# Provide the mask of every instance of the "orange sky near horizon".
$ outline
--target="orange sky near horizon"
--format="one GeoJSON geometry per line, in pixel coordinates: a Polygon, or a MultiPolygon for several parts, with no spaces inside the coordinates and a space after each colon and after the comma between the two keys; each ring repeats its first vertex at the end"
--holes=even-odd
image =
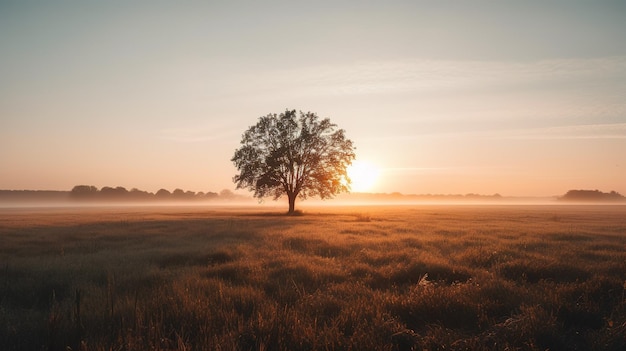
{"type": "Polygon", "coordinates": [[[355,143],[358,161],[368,165],[378,176],[360,191],[417,194],[501,194],[507,196],[553,196],[578,188],[626,193],[626,45],[626,3],[611,1],[580,1],[468,2],[440,1],[286,2],[222,2],[114,1],[100,2],[46,1],[20,2],[0,1],[0,189],[69,190],[75,185],[120,186],[156,192],[159,188],[204,191],[234,190],[235,167],[230,161],[244,131],[262,116],[290,109],[315,112],[339,125],[355,143]]]}

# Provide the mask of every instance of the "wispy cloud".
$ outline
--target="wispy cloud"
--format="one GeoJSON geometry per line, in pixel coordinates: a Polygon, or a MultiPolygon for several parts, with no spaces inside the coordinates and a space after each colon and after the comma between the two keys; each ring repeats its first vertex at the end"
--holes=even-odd
{"type": "MultiPolygon", "coordinates": [[[[415,134],[382,135],[369,138],[378,141],[408,141],[428,138],[433,139],[505,139],[528,140],[546,140],[550,139],[555,140],[580,139],[626,139],[626,123],[610,123],[606,124],[588,124],[530,128],[457,131],[415,133],[415,134]]],[[[395,169],[401,171],[402,168],[395,169]]],[[[422,170],[427,170],[430,168],[425,168],[422,170]]]]}
{"type": "Polygon", "coordinates": [[[312,96],[327,95],[351,95],[412,92],[433,92],[451,90],[516,87],[550,83],[562,84],[573,81],[586,81],[593,80],[623,82],[626,77],[626,57],[618,56],[604,58],[547,60],[528,62],[420,60],[384,61],[375,61],[346,65],[307,67],[257,73],[255,79],[247,79],[246,93],[254,92],[272,94],[285,89],[294,95],[312,96]]]}
{"type": "Polygon", "coordinates": [[[195,127],[180,127],[163,129],[159,131],[158,138],[165,140],[181,143],[199,143],[231,138],[235,138],[238,134],[235,130],[222,127],[200,126],[195,127]]]}
{"type": "Polygon", "coordinates": [[[436,173],[447,170],[451,169],[451,167],[388,167],[381,169],[382,172],[398,174],[409,173],[409,174],[422,173],[436,173]]]}
{"type": "Polygon", "coordinates": [[[412,176],[419,175],[434,175],[457,174],[464,174],[468,175],[471,174],[475,175],[486,174],[492,174],[495,170],[501,173],[511,171],[512,168],[508,166],[498,165],[475,165],[471,166],[455,165],[450,166],[426,167],[390,167],[382,168],[381,172],[388,175],[399,175],[403,176],[412,175],[412,176]]]}
{"type": "Polygon", "coordinates": [[[502,132],[495,137],[510,139],[626,139],[626,123],[616,123],[612,124],[600,124],[576,125],[553,127],[526,129],[502,132]]]}

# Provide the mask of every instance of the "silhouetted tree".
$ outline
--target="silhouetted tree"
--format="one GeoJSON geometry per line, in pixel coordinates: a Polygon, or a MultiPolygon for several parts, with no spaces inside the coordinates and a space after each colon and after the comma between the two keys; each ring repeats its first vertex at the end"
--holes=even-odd
{"type": "Polygon", "coordinates": [[[107,186],[105,186],[101,188],[100,192],[100,196],[103,197],[108,197],[108,198],[112,197],[115,193],[115,189],[111,187],[107,186]]]}
{"type": "Polygon", "coordinates": [[[134,200],[146,200],[152,197],[153,194],[141,190],[136,188],[132,188],[129,193],[129,198],[130,198],[134,200]]]}
{"type": "Polygon", "coordinates": [[[220,199],[232,199],[236,196],[235,195],[231,190],[227,189],[224,189],[220,191],[219,195],[220,199]]]}
{"type": "Polygon", "coordinates": [[[128,194],[128,192],[126,188],[119,186],[115,188],[114,188],[106,186],[100,190],[100,195],[101,197],[112,198],[123,198],[124,196],[128,194]]]}
{"type": "Polygon", "coordinates": [[[204,193],[204,198],[209,199],[215,199],[219,197],[218,193],[209,191],[205,195],[204,193]]]}
{"type": "Polygon", "coordinates": [[[560,200],[571,201],[626,201],[626,197],[623,196],[617,192],[613,191],[606,193],[600,191],[596,189],[597,190],[570,190],[563,196],[559,198],[560,200]]]}
{"type": "Polygon", "coordinates": [[[246,188],[254,191],[254,196],[258,198],[273,196],[275,200],[287,194],[289,205],[289,214],[295,213],[295,201],[297,197],[305,199],[309,196],[318,196],[323,199],[330,198],[339,193],[349,189],[350,180],[345,171],[355,157],[353,142],[345,137],[345,131],[340,129],[327,118],[321,119],[314,113],[309,112],[296,114],[296,110],[287,110],[279,115],[271,114],[260,118],[256,125],[250,127],[243,135],[240,148],[236,150],[231,160],[240,172],[233,179],[238,188],[246,188]]]}
{"type": "Polygon", "coordinates": [[[98,190],[95,186],[81,185],[76,185],[78,186],[74,186],[70,193],[70,196],[74,198],[81,199],[90,199],[95,198],[98,194],[98,190]]]}
{"type": "Polygon", "coordinates": [[[159,189],[155,195],[155,196],[160,199],[166,199],[170,198],[171,194],[168,190],[164,189],[159,189]]]}
{"type": "Polygon", "coordinates": [[[184,190],[178,188],[174,190],[171,195],[175,198],[180,199],[184,198],[185,194],[184,190]]]}

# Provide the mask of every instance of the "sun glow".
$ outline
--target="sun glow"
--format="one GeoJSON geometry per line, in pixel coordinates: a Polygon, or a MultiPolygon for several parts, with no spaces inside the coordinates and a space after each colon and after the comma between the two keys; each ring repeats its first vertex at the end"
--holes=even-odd
{"type": "Polygon", "coordinates": [[[356,192],[365,192],[370,191],[375,184],[378,178],[380,172],[377,167],[368,162],[362,161],[355,161],[352,165],[348,167],[347,171],[348,175],[351,180],[351,191],[356,192]]]}

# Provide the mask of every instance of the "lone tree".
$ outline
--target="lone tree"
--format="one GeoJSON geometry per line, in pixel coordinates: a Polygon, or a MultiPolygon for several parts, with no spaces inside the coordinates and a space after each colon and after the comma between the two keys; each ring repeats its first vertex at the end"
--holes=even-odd
{"type": "Polygon", "coordinates": [[[287,194],[289,205],[289,214],[295,213],[295,201],[297,197],[305,199],[309,196],[318,196],[322,199],[331,198],[340,192],[349,190],[350,180],[345,171],[355,157],[353,142],[345,137],[345,131],[340,129],[327,118],[321,119],[314,113],[309,112],[297,114],[295,110],[287,110],[279,115],[271,114],[260,117],[256,125],[252,126],[243,134],[240,148],[236,150],[232,160],[240,173],[232,178],[238,189],[245,188],[254,191],[254,196],[260,199],[271,195],[275,200],[287,194]]]}

